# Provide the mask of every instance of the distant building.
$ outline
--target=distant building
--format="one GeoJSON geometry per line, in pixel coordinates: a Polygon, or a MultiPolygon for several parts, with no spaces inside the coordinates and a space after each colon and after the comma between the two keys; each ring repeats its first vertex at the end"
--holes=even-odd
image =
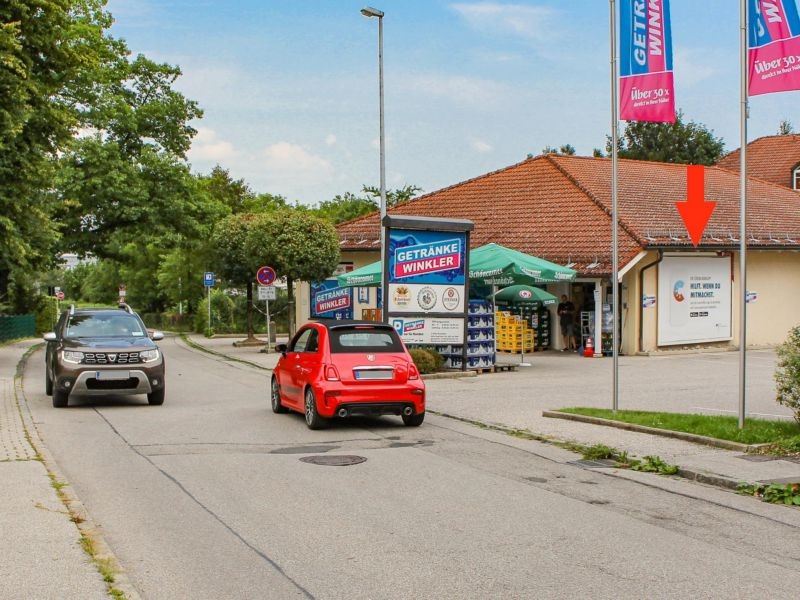
{"type": "MultiPolygon", "coordinates": [[[[796,191],[800,189],[800,135],[789,134],[763,137],[748,143],[746,155],[748,176],[764,180],[796,191]]],[[[725,156],[718,162],[718,166],[739,173],[740,169],[740,149],[737,149],[725,156]]]]}

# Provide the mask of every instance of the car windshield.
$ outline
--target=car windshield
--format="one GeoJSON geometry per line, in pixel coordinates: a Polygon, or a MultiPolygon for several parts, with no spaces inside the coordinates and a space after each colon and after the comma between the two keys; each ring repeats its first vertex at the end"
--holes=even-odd
{"type": "Polygon", "coordinates": [[[355,327],[353,328],[337,328],[331,330],[331,352],[337,353],[378,352],[403,352],[403,346],[394,329],[387,329],[361,328],[355,327]]]}
{"type": "Polygon", "coordinates": [[[111,315],[80,314],[70,316],[67,324],[66,337],[78,338],[101,337],[142,337],[146,335],[139,320],[130,315],[111,315]]]}

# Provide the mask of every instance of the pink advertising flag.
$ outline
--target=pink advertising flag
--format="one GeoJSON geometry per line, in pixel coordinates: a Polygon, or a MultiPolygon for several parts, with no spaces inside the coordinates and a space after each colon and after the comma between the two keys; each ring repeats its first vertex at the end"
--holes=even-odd
{"type": "Polygon", "coordinates": [[[748,41],[749,75],[748,80],[749,95],[756,95],[800,89],[800,17],[797,0],[748,0],[749,22],[748,41]]]}
{"type": "Polygon", "coordinates": [[[669,14],[669,0],[623,0],[620,4],[620,53],[621,61],[620,84],[620,119],[654,122],[675,122],[675,111],[672,56],[671,29],[669,14]]]}

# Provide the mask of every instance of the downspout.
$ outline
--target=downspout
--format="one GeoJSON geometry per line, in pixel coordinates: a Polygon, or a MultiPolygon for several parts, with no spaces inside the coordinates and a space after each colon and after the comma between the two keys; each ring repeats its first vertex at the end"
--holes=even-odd
{"type": "Polygon", "coordinates": [[[642,268],[639,273],[639,335],[638,352],[643,352],[643,341],[644,333],[643,329],[644,313],[642,304],[644,285],[644,275],[645,271],[659,264],[663,259],[663,251],[658,249],[658,259],[652,263],[642,268]]]}

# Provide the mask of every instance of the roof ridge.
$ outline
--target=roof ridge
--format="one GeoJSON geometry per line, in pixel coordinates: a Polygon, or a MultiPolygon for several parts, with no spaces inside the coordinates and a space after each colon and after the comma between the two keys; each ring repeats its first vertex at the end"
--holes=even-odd
{"type": "MultiPolygon", "coordinates": [[[[612,211],[605,206],[603,202],[598,199],[587,187],[582,184],[563,166],[558,164],[558,162],[549,156],[545,156],[555,167],[560,172],[577,188],[584,194],[605,213],[611,216],[612,211]]],[[[618,225],[631,236],[632,239],[642,248],[647,247],[642,238],[634,232],[630,226],[622,219],[617,215],[618,225]]],[[[584,157],[596,160],[601,157],[584,157]]]]}
{"type": "MultiPolygon", "coordinates": [[[[756,143],[766,139],[775,138],[787,138],[791,137],[796,138],[800,138],[800,133],[790,133],[786,134],[773,134],[759,137],[746,143],[746,145],[749,146],[756,143]]],[[[735,153],[740,152],[741,146],[734,149],[720,157],[720,161],[735,153]]]]}
{"type": "MultiPolygon", "coordinates": [[[[785,191],[789,191],[797,193],[800,192],[800,190],[796,190],[783,185],[778,184],[772,181],[753,175],[746,174],[747,181],[752,181],[770,186],[785,191]]],[[[728,174],[734,175],[738,177],[740,175],[740,171],[720,166],[716,164],[706,167],[709,168],[717,169],[728,174]]]]}

